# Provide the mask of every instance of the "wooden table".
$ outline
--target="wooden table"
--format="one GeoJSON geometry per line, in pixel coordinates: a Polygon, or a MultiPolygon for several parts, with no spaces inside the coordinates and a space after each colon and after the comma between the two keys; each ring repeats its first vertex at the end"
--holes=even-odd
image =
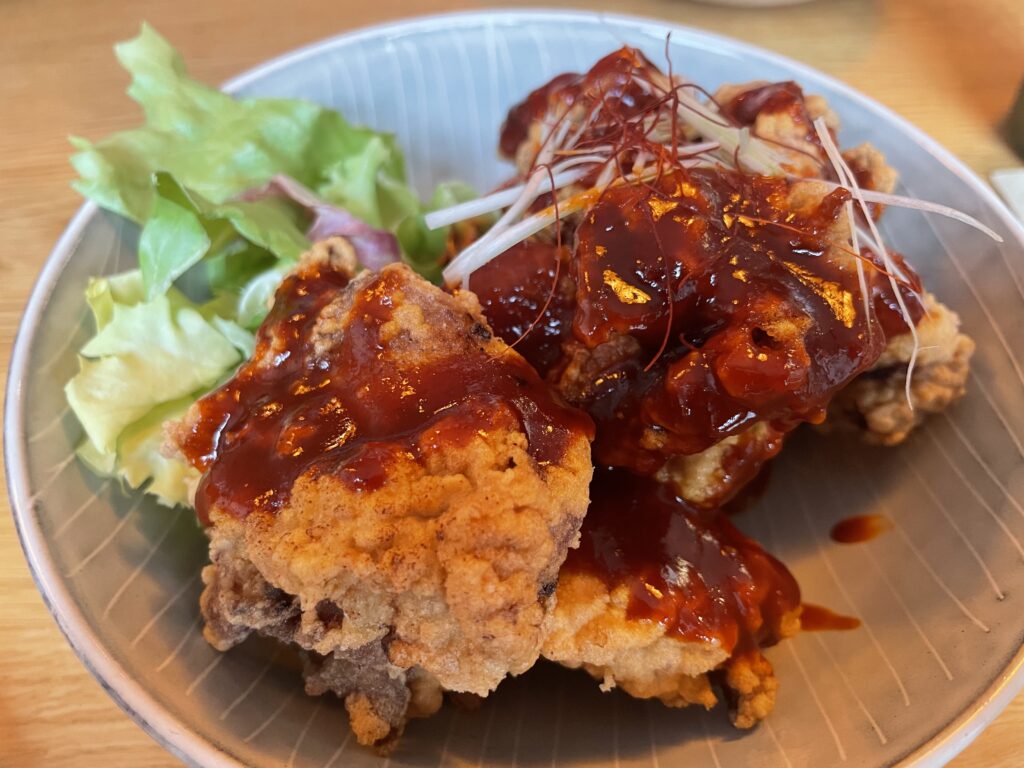
{"type": "MultiPolygon", "coordinates": [[[[6,371],[10,348],[28,292],[45,258],[80,201],[70,189],[68,133],[96,138],[138,122],[138,112],[123,94],[126,80],[111,54],[110,45],[135,33],[141,20],[149,20],[180,48],[195,75],[214,83],[292,47],[351,28],[398,17],[490,5],[470,0],[375,0],[369,4],[342,0],[150,0],[125,4],[89,0],[0,0],[0,265],[4,288],[0,295],[0,359],[6,371]]],[[[996,131],[1024,75],[1024,3],[1020,0],[822,0],[791,8],[756,10],[721,8],[674,0],[594,0],[566,5],[660,17],[737,37],[789,55],[840,78],[906,116],[983,174],[1019,162],[996,131]]],[[[177,764],[122,713],[79,664],[41,602],[23,559],[7,508],[0,520],[0,766],[23,768],[30,766],[172,766],[177,764]]],[[[953,764],[959,768],[1007,768],[1024,764],[1024,700],[1022,696],[953,764]]]]}

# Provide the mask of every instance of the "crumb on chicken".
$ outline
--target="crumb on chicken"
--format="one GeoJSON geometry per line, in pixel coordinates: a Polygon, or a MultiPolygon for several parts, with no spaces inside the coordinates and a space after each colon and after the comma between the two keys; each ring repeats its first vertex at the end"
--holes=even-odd
{"type": "Polygon", "coordinates": [[[724,669],[724,686],[729,703],[730,717],[735,727],[742,729],[752,728],[771,713],[774,707],[779,684],[772,665],[762,653],[756,651],[752,653],[737,655],[729,660],[724,669]]]}

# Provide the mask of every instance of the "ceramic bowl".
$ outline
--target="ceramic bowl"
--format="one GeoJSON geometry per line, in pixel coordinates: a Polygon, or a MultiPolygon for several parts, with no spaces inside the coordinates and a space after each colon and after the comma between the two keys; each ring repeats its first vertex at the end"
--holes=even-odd
{"type": "MultiPolygon", "coordinates": [[[[411,724],[390,766],[446,765],[733,766],[938,766],[966,744],[1020,689],[1024,618],[1024,233],[979,179],[931,139],[867,97],[803,65],[732,40],[644,19],[565,12],[516,11],[463,14],[398,22],[329,39],[256,68],[226,85],[235,94],[302,97],[334,106],[351,119],[396,133],[407,152],[411,179],[424,195],[440,179],[460,178],[485,191],[509,172],[496,155],[497,131],[508,107],[557,72],[585,69],[599,56],[627,42],[661,63],[668,31],[674,67],[706,86],[753,79],[798,80],[808,92],[824,94],[841,117],[843,145],[869,140],[881,148],[901,172],[900,192],[957,206],[1002,233],[1002,245],[954,222],[891,209],[884,219],[889,242],[908,256],[931,289],[956,310],[978,345],[966,399],[896,449],[873,449],[812,434],[797,435],[777,463],[766,497],[739,522],[791,566],[808,600],[862,619],[857,631],[804,634],[769,651],[782,685],[775,714],[753,732],[732,731],[723,712],[681,711],[602,692],[584,675],[543,665],[504,686],[475,713],[446,708],[436,718],[411,724]],[[856,546],[833,544],[827,534],[838,518],[879,511],[895,523],[889,534],[856,546]]],[[[209,766],[371,766],[381,762],[349,738],[342,707],[336,700],[305,698],[297,672],[272,646],[256,641],[220,655],[202,641],[197,601],[205,541],[190,511],[168,511],[90,474],[72,455],[81,434],[61,390],[76,368],[76,351],[91,332],[82,293],[88,276],[134,267],[137,230],[88,204],[75,217],[46,264],[29,303],[13,355],[6,408],[5,446],[11,496],[22,541],[40,589],[70,643],[102,685],[156,739],[188,763],[209,766]]]]}

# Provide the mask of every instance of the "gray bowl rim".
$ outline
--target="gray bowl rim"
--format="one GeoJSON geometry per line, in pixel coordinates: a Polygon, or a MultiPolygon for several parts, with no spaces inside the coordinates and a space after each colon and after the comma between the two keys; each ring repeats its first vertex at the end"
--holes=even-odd
{"type": "MultiPolygon", "coordinates": [[[[85,618],[64,584],[48,549],[46,539],[36,517],[22,445],[25,432],[24,386],[28,377],[31,347],[54,285],[87,226],[100,208],[88,201],[79,208],[47,258],[30,295],[14,340],[6,385],[3,434],[6,481],[18,538],[43,601],[78,659],[121,709],[159,744],[186,764],[208,768],[245,768],[244,764],[215,744],[190,731],[173,716],[110,655],[90,629],[85,618]]],[[[221,88],[230,94],[282,68],[316,56],[340,44],[349,44],[384,34],[411,32],[424,25],[472,25],[498,17],[529,23],[540,20],[567,24],[580,20],[595,20],[640,30],[671,31],[681,37],[702,39],[739,52],[748,51],[797,75],[814,77],[856,103],[860,107],[894,124],[976,193],[992,210],[1024,252],[1024,227],[983,180],[948,150],[900,115],[828,74],[772,51],[727,36],[668,21],[633,15],[539,8],[495,9],[425,15],[376,24],[331,36],[274,57],[224,82],[221,88]]],[[[899,768],[928,768],[945,765],[979,735],[1024,688],[1024,645],[982,693],[928,741],[918,746],[897,764],[899,768]]]]}

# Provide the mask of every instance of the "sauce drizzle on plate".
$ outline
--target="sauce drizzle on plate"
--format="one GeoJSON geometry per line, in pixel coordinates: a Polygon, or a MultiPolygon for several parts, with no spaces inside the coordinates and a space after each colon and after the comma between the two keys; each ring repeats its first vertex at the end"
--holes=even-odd
{"type": "Polygon", "coordinates": [[[830,536],[833,541],[845,544],[866,542],[872,540],[893,527],[893,523],[883,515],[875,514],[866,514],[848,517],[835,524],[830,531],[830,536]]]}

